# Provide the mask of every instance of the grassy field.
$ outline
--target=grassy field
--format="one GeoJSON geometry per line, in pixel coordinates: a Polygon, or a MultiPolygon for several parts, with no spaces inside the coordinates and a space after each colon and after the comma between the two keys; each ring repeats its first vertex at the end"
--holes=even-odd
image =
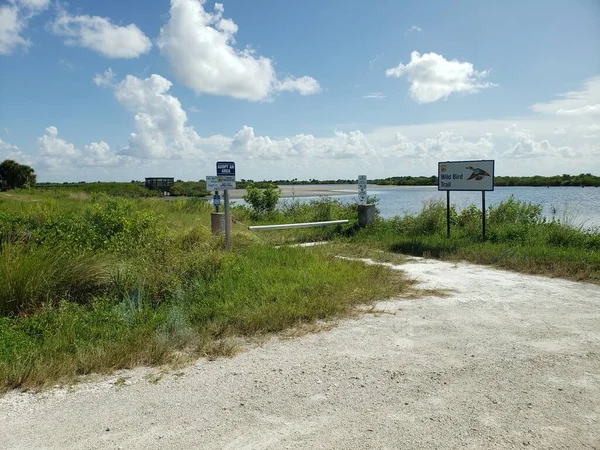
{"type": "MultiPolygon", "coordinates": [[[[69,382],[79,375],[144,365],[169,363],[204,355],[210,356],[227,355],[236,351],[236,339],[251,337],[351,314],[357,304],[369,303],[410,290],[411,284],[396,271],[337,258],[330,253],[291,247],[275,248],[269,238],[248,232],[246,226],[253,219],[250,211],[237,207],[234,212],[233,251],[225,253],[223,238],[211,236],[209,228],[211,207],[203,200],[183,199],[166,201],[160,198],[127,199],[119,197],[61,190],[41,192],[18,191],[0,194],[0,390],[36,387],[58,382],[69,382]]],[[[313,208],[284,213],[291,219],[317,211],[321,218],[336,206],[326,205],[323,211],[313,208]]],[[[326,239],[344,230],[329,230],[326,239]]]]}
{"type": "Polygon", "coordinates": [[[357,226],[357,207],[326,198],[305,203],[288,199],[278,211],[261,215],[245,207],[233,207],[233,252],[224,251],[223,237],[212,237],[209,228],[211,207],[203,199],[122,198],[99,193],[52,190],[0,193],[0,390],[34,387],[73,380],[79,375],[151,364],[171,363],[200,356],[230,355],[236,351],[236,341],[348,315],[359,305],[400,294],[415,293],[412,283],[388,268],[339,259],[339,255],[401,263],[410,255],[476,262],[518,271],[600,283],[600,233],[596,230],[584,230],[544,219],[539,205],[527,204],[511,199],[487,210],[487,242],[481,242],[480,213],[474,205],[462,211],[451,210],[452,238],[446,238],[445,204],[429,202],[418,215],[377,221],[363,230],[357,226]],[[251,224],[322,221],[349,218],[349,224],[332,227],[252,233],[246,227],[251,224]],[[331,244],[307,249],[281,244],[327,240],[331,244]]]}

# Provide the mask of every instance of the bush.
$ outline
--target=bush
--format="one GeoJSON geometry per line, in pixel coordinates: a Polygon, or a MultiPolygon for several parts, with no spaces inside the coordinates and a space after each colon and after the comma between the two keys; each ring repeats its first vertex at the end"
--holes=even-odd
{"type": "Polygon", "coordinates": [[[49,217],[45,223],[33,230],[36,239],[39,244],[72,249],[76,251],[87,250],[107,250],[120,253],[135,251],[146,246],[152,242],[156,231],[155,223],[161,218],[151,213],[143,213],[136,210],[132,202],[124,199],[101,197],[84,209],[82,214],[55,214],[49,217]]]}
{"type": "Polygon", "coordinates": [[[247,194],[242,198],[251,206],[254,216],[258,217],[270,214],[274,212],[280,197],[280,190],[274,185],[268,185],[266,188],[260,189],[252,185],[247,185],[247,194]]]}
{"type": "Polygon", "coordinates": [[[86,302],[101,290],[109,288],[111,267],[110,261],[100,255],[84,254],[74,256],[60,251],[43,248],[27,250],[22,247],[8,244],[4,247],[0,255],[0,282],[2,286],[0,293],[0,315],[12,314],[32,311],[44,303],[51,303],[55,304],[62,300],[67,300],[79,302],[86,302]]]}

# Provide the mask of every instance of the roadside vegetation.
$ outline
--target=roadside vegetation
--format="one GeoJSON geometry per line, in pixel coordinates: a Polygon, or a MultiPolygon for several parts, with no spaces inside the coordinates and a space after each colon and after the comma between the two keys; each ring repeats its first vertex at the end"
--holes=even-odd
{"type": "MultiPolygon", "coordinates": [[[[453,205],[451,212],[451,237],[447,238],[446,219],[446,205],[444,201],[433,201],[426,203],[419,214],[378,220],[364,229],[359,229],[357,221],[357,206],[353,204],[342,204],[334,199],[324,197],[310,202],[288,201],[272,213],[252,216],[254,220],[263,223],[303,222],[342,219],[350,219],[350,224],[334,227],[262,232],[262,236],[275,244],[306,241],[333,240],[338,245],[330,247],[332,251],[353,256],[362,256],[371,253],[381,260],[394,260],[389,255],[371,252],[372,250],[457,261],[461,260],[484,264],[521,272],[600,283],[600,228],[586,228],[574,225],[568,218],[549,220],[544,217],[541,205],[522,202],[513,197],[495,206],[489,206],[486,212],[486,242],[482,241],[482,212],[475,204],[458,212],[453,205]]],[[[376,203],[376,199],[369,200],[376,203]]]]}
{"type": "Polygon", "coordinates": [[[326,197],[308,202],[288,198],[275,207],[280,194],[276,188],[265,184],[265,189],[249,186],[246,206],[233,206],[233,251],[225,252],[223,236],[212,236],[209,229],[211,205],[203,198],[130,198],[71,189],[22,190],[0,193],[0,389],[29,388],[70,381],[80,375],[142,365],[172,363],[199,356],[233,355],[240,339],[246,339],[351,314],[358,305],[414,292],[411,282],[389,268],[336,257],[343,256],[401,263],[410,255],[482,263],[517,271],[600,283],[600,230],[580,228],[565,222],[545,220],[541,206],[510,199],[487,210],[487,242],[481,240],[481,213],[475,205],[461,211],[451,210],[452,238],[446,238],[446,208],[444,202],[428,202],[418,215],[377,220],[363,230],[357,226],[357,206],[326,197]],[[329,227],[249,233],[247,225],[324,221],[348,218],[348,224],[329,227]],[[330,241],[329,245],[303,248],[286,245],[312,241],[330,241]]]}
{"type": "MultiPolygon", "coordinates": [[[[370,266],[309,249],[289,247],[277,248],[261,237],[247,231],[246,223],[260,218],[249,208],[236,208],[231,252],[225,252],[223,238],[212,236],[209,229],[211,206],[203,199],[128,198],[77,191],[38,191],[23,190],[0,194],[0,375],[0,391],[13,388],[31,388],[58,382],[68,382],[80,375],[150,364],[174,363],[190,357],[227,355],[235,352],[237,341],[320,321],[334,319],[352,313],[355,306],[409,291],[411,284],[400,273],[381,266],[370,266]]],[[[294,214],[308,214],[308,207],[302,206],[294,214]]]]}
{"type": "MultiPolygon", "coordinates": [[[[62,195],[87,193],[88,194],[104,194],[121,197],[130,198],[161,197],[162,193],[156,190],[145,189],[144,182],[132,180],[131,182],[100,182],[58,183],[37,183],[35,186],[37,192],[41,191],[50,195],[62,195]]],[[[210,195],[207,190],[205,181],[186,181],[176,180],[171,190],[171,195],[177,197],[200,197],[210,195]]]]}

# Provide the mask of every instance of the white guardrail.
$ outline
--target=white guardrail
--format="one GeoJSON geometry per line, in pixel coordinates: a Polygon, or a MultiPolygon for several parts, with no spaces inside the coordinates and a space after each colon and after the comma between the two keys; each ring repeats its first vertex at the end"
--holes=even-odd
{"type": "Polygon", "coordinates": [[[247,228],[250,230],[265,230],[288,229],[301,228],[310,227],[325,226],[332,225],[345,224],[349,222],[349,220],[335,220],[331,221],[313,222],[288,224],[274,225],[250,226],[247,228]]]}

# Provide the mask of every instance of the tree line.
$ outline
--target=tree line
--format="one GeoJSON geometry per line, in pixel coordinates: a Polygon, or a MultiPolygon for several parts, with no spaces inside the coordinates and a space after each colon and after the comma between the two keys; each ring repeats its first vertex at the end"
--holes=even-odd
{"type": "MultiPolygon", "coordinates": [[[[551,176],[541,176],[537,175],[533,176],[495,176],[495,186],[518,186],[529,187],[552,186],[600,186],[600,176],[596,176],[589,173],[574,175],[567,174],[551,176]]],[[[415,177],[409,176],[370,180],[373,184],[382,185],[413,186],[436,186],[438,183],[438,177],[434,175],[429,177],[423,176],[415,177]]]]}

